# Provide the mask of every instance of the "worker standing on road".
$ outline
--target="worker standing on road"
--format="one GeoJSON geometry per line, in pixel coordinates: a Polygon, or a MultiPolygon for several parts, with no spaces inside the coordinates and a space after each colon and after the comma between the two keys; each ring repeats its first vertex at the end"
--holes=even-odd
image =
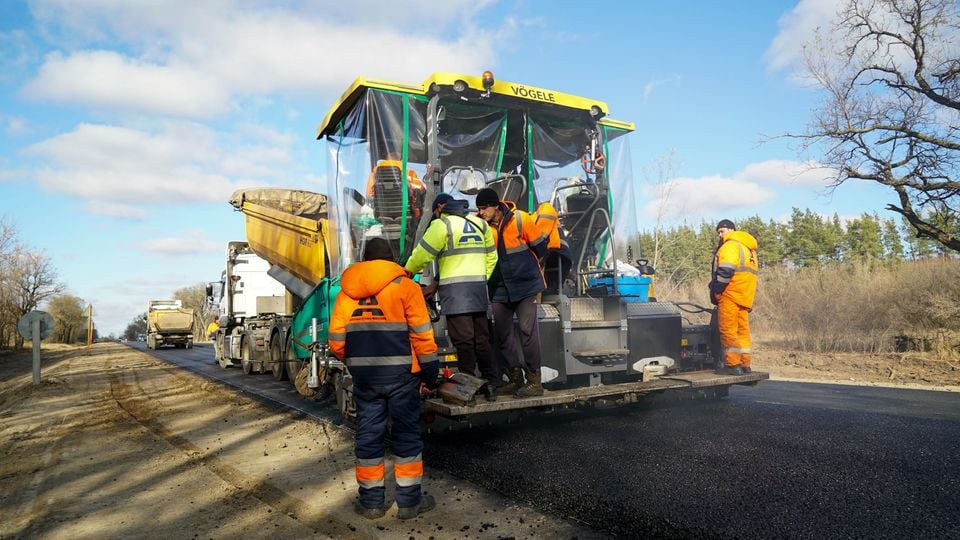
{"type": "Polygon", "coordinates": [[[343,273],[330,322],[328,344],[333,354],[347,365],[353,378],[353,394],[357,411],[356,454],[356,477],[359,484],[359,496],[355,509],[361,516],[371,519],[382,517],[386,513],[384,472],[385,436],[390,421],[395,464],[394,471],[397,485],[395,493],[399,519],[410,519],[433,508],[435,503],[433,496],[421,494],[421,479],[423,474],[422,449],[419,421],[421,409],[420,398],[421,383],[433,388],[437,384],[439,365],[431,322],[419,285],[407,277],[404,269],[394,262],[389,243],[381,238],[372,238],[366,242],[363,262],[352,265],[343,273]]]}
{"type": "Polygon", "coordinates": [[[455,199],[447,193],[441,193],[434,200],[431,206],[434,218],[405,265],[410,274],[417,274],[435,258],[438,262],[438,290],[442,312],[446,318],[448,333],[457,352],[458,366],[461,372],[475,376],[478,365],[482,377],[488,381],[487,399],[496,400],[494,389],[502,383],[499,371],[495,369],[486,314],[489,304],[487,282],[497,264],[497,254],[492,231],[485,221],[475,216],[468,216],[468,201],[455,199]]]}
{"type": "Polygon", "coordinates": [[[724,351],[725,363],[719,372],[725,374],[739,375],[751,372],[752,347],[749,326],[749,314],[753,305],[758,275],[757,240],[746,231],[737,231],[735,225],[731,220],[723,219],[718,224],[716,229],[720,239],[713,266],[713,275],[710,285],[711,300],[717,307],[717,316],[721,345],[724,351]]]}
{"type": "Polygon", "coordinates": [[[541,374],[541,357],[536,298],[546,287],[539,260],[547,253],[547,243],[533,216],[516,208],[513,202],[501,201],[497,193],[488,187],[477,192],[476,203],[479,216],[491,224],[497,248],[498,262],[488,283],[494,320],[495,333],[502,353],[509,367],[510,384],[501,389],[502,393],[515,390],[517,397],[528,397],[542,395],[541,374]],[[515,314],[519,322],[521,346],[526,366],[522,368],[516,345],[513,320],[515,314]]]}
{"type": "Polygon", "coordinates": [[[213,321],[207,325],[206,329],[206,333],[209,339],[212,341],[215,339],[215,335],[219,328],[219,324],[217,321],[213,321]]]}

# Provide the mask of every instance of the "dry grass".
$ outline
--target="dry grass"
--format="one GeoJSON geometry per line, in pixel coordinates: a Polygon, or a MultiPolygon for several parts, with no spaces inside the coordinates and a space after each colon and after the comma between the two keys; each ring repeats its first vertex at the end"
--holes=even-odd
{"type": "MultiPolygon", "coordinates": [[[[787,349],[810,352],[890,353],[911,351],[926,352],[932,357],[949,360],[960,358],[960,259],[932,259],[905,263],[891,267],[873,267],[865,265],[838,265],[822,268],[791,269],[785,268],[763,268],[751,320],[754,339],[787,349]]],[[[689,300],[702,305],[709,305],[706,282],[670,292],[668,297],[660,295],[660,300],[689,300]]],[[[668,291],[668,287],[660,287],[659,293],[668,291]]]]}

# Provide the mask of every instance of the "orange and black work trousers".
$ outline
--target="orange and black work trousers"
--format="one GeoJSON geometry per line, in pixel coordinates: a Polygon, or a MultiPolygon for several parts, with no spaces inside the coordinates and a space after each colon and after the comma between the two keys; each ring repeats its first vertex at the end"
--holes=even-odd
{"type": "Polygon", "coordinates": [[[721,295],[718,301],[717,308],[718,325],[721,345],[724,351],[725,363],[727,367],[739,366],[750,367],[752,355],[752,348],[749,325],[749,309],[740,306],[732,300],[721,295]]]}
{"type": "Polygon", "coordinates": [[[397,487],[394,495],[399,508],[418,506],[421,501],[421,479],[423,474],[422,445],[419,420],[421,409],[419,393],[419,378],[411,374],[393,383],[369,385],[355,383],[353,392],[357,412],[356,453],[356,476],[359,486],[359,503],[366,508],[383,507],[385,500],[384,461],[388,418],[391,423],[391,435],[393,451],[395,458],[394,470],[397,487]]]}

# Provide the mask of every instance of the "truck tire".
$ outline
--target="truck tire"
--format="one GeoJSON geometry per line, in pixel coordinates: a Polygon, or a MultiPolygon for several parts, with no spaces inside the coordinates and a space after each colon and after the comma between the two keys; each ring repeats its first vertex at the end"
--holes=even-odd
{"type": "Polygon", "coordinates": [[[229,351],[229,347],[227,347],[225,351],[224,348],[218,345],[218,341],[215,339],[214,344],[216,361],[221,367],[225,369],[233,366],[233,361],[225,356],[225,353],[229,351]]]}
{"type": "Polygon", "coordinates": [[[253,373],[253,364],[250,356],[251,356],[249,344],[249,339],[245,336],[241,338],[241,363],[243,372],[245,375],[249,375],[253,373]]]}
{"type": "Polygon", "coordinates": [[[188,340],[185,345],[185,349],[192,349],[193,345],[193,341],[192,340],[188,340]]]}
{"type": "Polygon", "coordinates": [[[287,379],[287,375],[285,367],[285,358],[279,333],[274,333],[271,339],[269,354],[270,356],[270,368],[273,379],[279,382],[287,379]]]}
{"type": "Polygon", "coordinates": [[[340,414],[341,420],[345,425],[351,426],[355,426],[357,421],[355,404],[353,398],[353,389],[352,378],[347,375],[341,370],[335,376],[335,391],[338,410],[340,414]]]}
{"type": "Polygon", "coordinates": [[[294,385],[298,393],[304,397],[313,398],[317,393],[316,389],[309,388],[308,383],[310,369],[305,367],[301,369],[300,368],[294,380],[294,385]]]}
{"type": "Polygon", "coordinates": [[[285,369],[287,373],[287,377],[296,387],[297,383],[296,383],[299,372],[305,365],[305,363],[300,361],[296,356],[292,340],[287,342],[287,346],[285,352],[285,357],[286,361],[285,365],[285,369]]]}

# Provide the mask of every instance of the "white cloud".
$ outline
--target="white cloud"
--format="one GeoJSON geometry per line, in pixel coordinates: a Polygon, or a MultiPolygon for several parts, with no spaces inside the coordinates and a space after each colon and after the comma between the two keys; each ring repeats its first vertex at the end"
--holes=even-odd
{"type": "Polygon", "coordinates": [[[200,118],[227,110],[232,96],[265,94],[276,91],[339,91],[359,74],[416,83],[434,70],[479,72],[492,63],[497,30],[479,29],[469,19],[486,4],[466,1],[437,3],[421,0],[390,10],[369,1],[324,4],[324,9],[305,7],[296,11],[274,7],[272,2],[169,2],[148,6],[115,0],[102,0],[77,7],[75,2],[44,0],[34,3],[33,12],[46,26],[60,30],[68,44],[79,36],[86,36],[85,51],[49,54],[37,77],[26,85],[23,92],[40,100],[200,118]],[[102,35],[110,35],[118,50],[97,50],[102,35]],[[410,32],[411,25],[419,24],[429,19],[431,32],[410,32]]]}
{"type": "Polygon", "coordinates": [[[653,197],[640,214],[657,215],[661,213],[657,210],[664,207],[663,217],[668,220],[679,219],[696,221],[721,211],[727,212],[742,208],[753,208],[773,198],[775,194],[754,182],[741,179],[718,176],[708,176],[697,178],[677,178],[670,180],[660,189],[661,197],[653,197]]]}
{"type": "Polygon", "coordinates": [[[790,186],[813,186],[826,188],[836,174],[835,170],[822,165],[814,161],[802,162],[782,160],[770,160],[748,165],[734,177],[737,179],[762,185],[767,184],[790,186]]]}
{"type": "Polygon", "coordinates": [[[776,194],[770,187],[828,187],[829,180],[834,171],[813,161],[803,162],[784,160],[769,160],[746,165],[743,169],[730,176],[714,175],[695,178],[681,177],[671,179],[662,184],[648,184],[644,187],[649,201],[641,213],[653,216],[662,214],[664,219],[670,220],[679,219],[694,221],[740,209],[755,211],[756,207],[775,198],[776,194]]]}
{"type": "Polygon", "coordinates": [[[15,171],[3,169],[0,169],[0,183],[5,182],[11,182],[17,179],[19,175],[15,171]]]}
{"type": "Polygon", "coordinates": [[[648,82],[643,86],[643,97],[646,101],[653,92],[660,87],[671,83],[675,84],[679,84],[681,80],[680,74],[674,74],[668,77],[648,82]]]}
{"type": "Polygon", "coordinates": [[[126,220],[136,221],[143,220],[146,216],[146,212],[144,209],[131,205],[94,200],[89,200],[85,205],[86,211],[91,214],[118,218],[126,220]]]}
{"type": "Polygon", "coordinates": [[[8,117],[5,122],[4,133],[9,136],[12,136],[22,134],[26,132],[26,123],[24,119],[20,117],[8,117]]]}
{"type": "Polygon", "coordinates": [[[178,237],[167,237],[148,240],[144,242],[142,248],[146,251],[162,255],[186,255],[212,253],[220,253],[223,249],[223,244],[209,240],[203,232],[199,231],[189,231],[178,237]]]}
{"type": "Polygon", "coordinates": [[[293,140],[275,132],[273,138],[258,139],[258,143],[226,149],[223,138],[208,128],[192,123],[170,122],[162,124],[153,132],[111,125],[82,124],[72,131],[33,145],[26,150],[26,154],[45,158],[49,164],[35,173],[38,183],[46,190],[95,201],[88,209],[101,213],[113,208],[115,217],[137,217],[132,213],[109,204],[151,206],[158,203],[224,202],[234,189],[256,185],[270,185],[274,178],[284,178],[284,171],[293,167],[289,146],[293,140]]]}
{"type": "Polygon", "coordinates": [[[768,65],[772,69],[785,69],[793,71],[801,67],[803,56],[803,46],[812,40],[818,29],[829,34],[835,19],[838,7],[836,0],[800,0],[792,10],[781,17],[778,22],[779,32],[764,55],[768,65]]]}
{"type": "Polygon", "coordinates": [[[21,93],[26,98],[44,101],[81,104],[99,109],[123,111],[145,111],[176,116],[201,117],[220,113],[227,109],[229,93],[212,77],[193,68],[184,66],[151,64],[140,60],[130,59],[109,51],[78,52],[67,56],[57,53],[48,55],[37,76],[23,87],[21,93]]]}

